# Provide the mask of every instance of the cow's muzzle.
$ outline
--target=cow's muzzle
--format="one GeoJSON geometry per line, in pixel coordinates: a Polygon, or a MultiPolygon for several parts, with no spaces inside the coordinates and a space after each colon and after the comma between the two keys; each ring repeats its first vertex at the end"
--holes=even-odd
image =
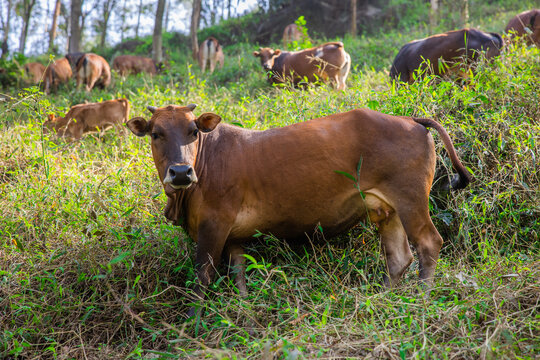
{"type": "Polygon", "coordinates": [[[187,188],[193,184],[197,182],[197,177],[195,171],[191,165],[173,165],[168,168],[166,177],[163,181],[164,185],[169,184],[172,188],[177,189],[183,189],[187,188]]]}

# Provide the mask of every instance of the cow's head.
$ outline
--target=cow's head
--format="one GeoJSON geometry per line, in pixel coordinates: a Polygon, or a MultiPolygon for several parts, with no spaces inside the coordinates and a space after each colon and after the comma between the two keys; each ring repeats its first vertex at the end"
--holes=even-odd
{"type": "Polygon", "coordinates": [[[49,133],[54,129],[55,129],[56,122],[56,118],[54,114],[47,114],[47,119],[43,124],[43,129],[44,133],[49,133]]]}
{"type": "Polygon", "coordinates": [[[254,51],[253,54],[255,57],[259,57],[262,65],[265,70],[268,71],[272,70],[274,63],[275,59],[281,54],[281,50],[279,49],[274,50],[270,48],[260,48],[259,51],[254,51]]]}
{"type": "Polygon", "coordinates": [[[206,133],[215,129],[221,119],[218,115],[211,113],[205,113],[197,117],[192,112],[197,105],[191,104],[185,107],[171,105],[160,108],[149,106],[148,110],[152,113],[152,118],[148,121],[142,117],[134,117],[126,123],[128,127],[136,136],[143,136],[147,135],[151,137],[151,148],[155,164],[167,195],[170,195],[177,191],[186,189],[198,181],[195,166],[197,158],[198,144],[201,140],[200,132],[206,133]]]}

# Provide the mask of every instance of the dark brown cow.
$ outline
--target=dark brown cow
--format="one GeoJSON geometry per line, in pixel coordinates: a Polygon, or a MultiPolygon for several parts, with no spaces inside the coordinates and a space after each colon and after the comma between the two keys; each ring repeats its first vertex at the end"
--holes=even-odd
{"type": "Polygon", "coordinates": [[[540,9],[532,9],[534,10],[525,11],[517,15],[511,19],[505,29],[505,32],[511,33],[511,36],[525,37],[527,44],[535,44],[540,47],[540,9]]]}
{"type": "Polygon", "coordinates": [[[32,62],[24,65],[25,72],[27,76],[33,84],[37,84],[44,79],[43,78],[46,69],[44,65],[40,63],[36,62],[32,62]]]}
{"type": "Polygon", "coordinates": [[[68,61],[71,67],[73,73],[75,74],[75,71],[79,60],[86,54],[82,52],[75,52],[73,53],[69,53],[65,55],[65,57],[68,61]]]}
{"type": "Polygon", "coordinates": [[[181,224],[197,243],[196,262],[199,268],[197,293],[201,296],[214,275],[214,269],[222,257],[238,267],[237,285],[242,294],[247,293],[243,269],[243,244],[251,239],[256,232],[270,233],[280,238],[298,239],[321,225],[327,238],[343,232],[367,217],[378,226],[386,259],[389,278],[385,281],[390,286],[398,281],[413,259],[409,244],[414,245],[418,253],[421,279],[428,281],[433,277],[443,240],[431,221],[428,204],[437,157],[432,136],[426,128],[430,127],[437,130],[458,173],[450,185],[455,189],[464,188],[472,178],[459,160],[450,138],[444,128],[434,120],[392,116],[365,109],[355,110],[265,131],[256,131],[220,123],[221,117],[210,112],[195,117],[193,104],[186,107],[170,106],[160,108],[148,107],[153,114],[149,122],[140,116],[132,119],[126,124],[136,136],[151,135],[151,148],[155,164],[168,199],[164,215],[176,224],[181,224]],[[356,176],[362,194],[343,172],[356,176]]]}
{"type": "Polygon", "coordinates": [[[270,83],[284,83],[291,79],[295,85],[306,79],[310,82],[329,79],[335,83],[338,89],[346,89],[346,79],[350,70],[351,62],[349,54],[344,50],[343,43],[339,42],[330,42],[319,46],[299,51],[292,52],[282,51],[280,49],[274,50],[270,48],[260,48],[259,51],[254,51],[253,55],[260,58],[264,70],[270,73],[269,79],[270,83]]]}
{"type": "Polygon", "coordinates": [[[111,78],[110,67],[106,60],[102,57],[96,54],[90,53],[86,53],[78,61],[75,73],[77,87],[78,89],[83,82],[85,85],[86,91],[90,91],[94,86],[98,86],[101,88],[105,88],[109,86],[111,78]]]}
{"type": "Polygon", "coordinates": [[[115,125],[120,126],[128,120],[130,107],[129,103],[127,99],[115,99],[97,103],[93,103],[81,104],[73,106],[64,117],[55,118],[54,114],[49,114],[48,121],[44,122],[44,127],[50,130],[54,129],[59,136],[70,137],[79,140],[84,133],[106,129],[111,126],[115,125]]]}
{"type": "Polygon", "coordinates": [[[222,70],[224,63],[224,54],[222,48],[217,39],[213,37],[209,37],[201,43],[199,49],[198,58],[198,62],[202,72],[204,72],[208,63],[210,71],[212,74],[217,62],[222,70]]]}
{"type": "Polygon", "coordinates": [[[286,47],[286,45],[295,41],[299,42],[302,38],[302,33],[299,29],[297,25],[293,23],[286,26],[283,33],[283,39],[282,37],[283,46],[286,47]]]}
{"type": "Polygon", "coordinates": [[[487,33],[476,29],[468,28],[435,35],[419,40],[411,41],[402,47],[395,58],[390,71],[390,78],[405,82],[412,83],[415,79],[413,75],[415,71],[420,70],[417,76],[420,77],[427,73],[438,75],[443,75],[452,72],[460,72],[460,64],[463,64],[463,58],[466,58],[468,62],[472,62],[480,58],[479,52],[483,52],[486,58],[491,58],[500,54],[500,50],[503,46],[503,41],[500,35],[495,33],[487,33]]]}
{"type": "Polygon", "coordinates": [[[117,71],[121,76],[125,76],[129,74],[147,73],[153,75],[157,74],[157,68],[155,62],[150,58],[140,56],[126,55],[121,55],[116,57],[113,61],[113,69],[117,71]]]}
{"type": "Polygon", "coordinates": [[[67,59],[65,58],[61,58],[48,65],[45,71],[43,84],[44,92],[48,94],[52,88],[56,91],[59,84],[64,83],[68,83],[72,75],[72,70],[67,59]]]}

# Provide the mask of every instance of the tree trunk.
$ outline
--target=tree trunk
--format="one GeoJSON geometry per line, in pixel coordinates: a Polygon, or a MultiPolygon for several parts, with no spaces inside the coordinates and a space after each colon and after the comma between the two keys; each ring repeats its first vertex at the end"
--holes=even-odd
{"type": "Polygon", "coordinates": [[[168,30],[169,18],[170,4],[170,0],[166,0],[165,9],[165,20],[164,31],[167,32],[168,30]]]}
{"type": "Polygon", "coordinates": [[[50,53],[57,52],[54,48],[54,40],[56,36],[57,26],[58,22],[58,18],[60,14],[61,4],[61,0],[56,0],[55,9],[54,9],[52,26],[51,27],[49,34],[49,38],[48,51],[50,53]]]}
{"type": "Polygon", "coordinates": [[[165,0],[158,0],[157,10],[156,13],[154,30],[153,37],[153,59],[156,64],[162,62],[162,32],[163,16],[165,4],[165,0]]]}
{"type": "Polygon", "coordinates": [[[350,32],[352,37],[355,37],[357,33],[357,0],[351,0],[351,17],[350,32]]]}
{"type": "Polygon", "coordinates": [[[139,34],[140,20],[143,7],[143,0],[140,0],[139,5],[138,11],[137,24],[135,30],[135,37],[138,38],[139,36],[139,34]]]}
{"type": "Polygon", "coordinates": [[[433,33],[437,25],[438,19],[439,0],[431,0],[431,5],[429,21],[430,21],[430,31],[433,33]]]}
{"type": "Polygon", "coordinates": [[[1,58],[3,59],[7,56],[9,49],[8,44],[8,40],[10,28],[10,21],[11,17],[12,5],[13,5],[12,0],[8,0],[7,7],[6,21],[4,23],[3,16],[2,19],[2,26],[4,31],[3,36],[1,47],[2,53],[1,58]]]}
{"type": "Polygon", "coordinates": [[[71,29],[69,40],[69,53],[80,52],[80,45],[82,34],[82,30],[80,21],[82,16],[82,6],[83,0],[71,0],[70,30],[71,29]]]}
{"type": "Polygon", "coordinates": [[[106,41],[108,26],[108,22],[110,18],[111,13],[116,5],[117,1],[115,0],[106,0],[103,2],[102,13],[102,21],[101,19],[99,23],[101,26],[101,34],[100,45],[102,49],[104,48],[106,41]]]}
{"type": "Polygon", "coordinates": [[[462,15],[463,27],[469,27],[469,1],[467,0],[463,0],[462,15]]]}
{"type": "Polygon", "coordinates": [[[190,35],[191,39],[192,53],[193,58],[196,59],[198,55],[199,50],[199,46],[198,42],[197,33],[199,27],[201,8],[201,0],[193,0],[193,6],[191,18],[190,35]]]}
{"type": "Polygon", "coordinates": [[[23,0],[22,5],[22,14],[21,12],[23,22],[22,26],[20,39],[19,46],[19,53],[24,54],[27,36],[30,23],[30,19],[32,10],[37,0],[23,0]]]}
{"type": "Polygon", "coordinates": [[[227,11],[227,19],[230,19],[231,17],[231,4],[232,0],[228,0],[227,11]]]}

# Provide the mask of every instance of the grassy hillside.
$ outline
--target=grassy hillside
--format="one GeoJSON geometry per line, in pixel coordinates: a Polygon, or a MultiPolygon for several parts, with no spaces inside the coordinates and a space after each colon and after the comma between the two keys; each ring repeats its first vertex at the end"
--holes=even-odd
{"type": "MultiPolygon", "coordinates": [[[[201,74],[181,49],[173,49],[171,71],[154,78],[143,76],[116,79],[108,91],[78,92],[69,87],[52,96],[43,96],[36,88],[10,92],[14,98],[0,104],[0,295],[0,358],[114,359],[119,358],[248,358],[489,359],[536,359],[540,350],[540,256],[540,164],[540,49],[521,45],[509,46],[501,57],[490,63],[482,63],[466,82],[429,79],[410,85],[397,86],[388,80],[387,70],[397,50],[407,40],[427,35],[422,25],[405,32],[395,30],[373,37],[343,40],[355,63],[346,91],[338,92],[325,85],[302,90],[269,87],[256,59],[250,54],[257,46],[243,42],[226,48],[227,59],[224,69],[211,75],[201,74]],[[447,128],[465,165],[471,170],[476,180],[464,190],[445,195],[433,190],[430,201],[432,219],[445,240],[432,293],[428,298],[417,285],[417,262],[412,264],[400,287],[389,291],[381,288],[384,263],[375,226],[365,223],[336,238],[324,240],[319,232],[303,244],[288,243],[264,234],[248,247],[248,298],[240,298],[225,267],[219,267],[220,275],[212,286],[200,317],[186,323],[187,297],[195,278],[193,263],[195,245],[180,228],[168,224],[162,214],[165,200],[146,140],[113,131],[93,134],[74,144],[42,132],[44,112],[65,112],[72,104],[127,96],[132,105],[132,116],[149,116],[146,105],[198,103],[197,114],[210,111],[220,114],[226,122],[254,129],[277,127],[364,106],[389,114],[434,117],[447,128]]],[[[435,132],[439,177],[451,173],[451,165],[435,132]]],[[[489,30],[500,30],[511,13],[505,13],[496,18],[501,27],[493,28],[493,18],[481,19],[489,30]]]]}

